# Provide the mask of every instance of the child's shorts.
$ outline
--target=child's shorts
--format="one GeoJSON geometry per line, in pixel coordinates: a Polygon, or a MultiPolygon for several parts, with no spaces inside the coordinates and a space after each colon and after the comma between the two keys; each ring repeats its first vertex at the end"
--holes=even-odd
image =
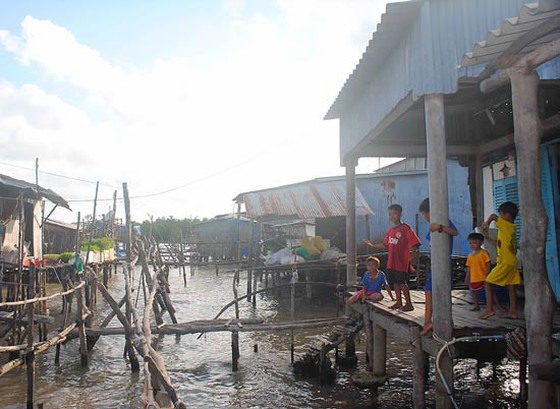
{"type": "MultiPolygon", "coordinates": [[[[365,293],[366,297],[370,297],[372,295],[376,293],[373,291],[366,291],[365,293]]],[[[356,293],[356,295],[361,296],[363,295],[364,291],[364,289],[360,290],[356,293]]]]}
{"type": "Polygon", "coordinates": [[[520,275],[516,265],[501,264],[499,263],[491,270],[486,279],[487,282],[501,286],[512,285],[516,285],[521,283],[520,275]]]}
{"type": "Polygon", "coordinates": [[[409,273],[391,269],[387,269],[387,280],[390,285],[397,284],[407,283],[409,279],[409,273]]]}
{"type": "Polygon", "coordinates": [[[477,282],[471,282],[470,285],[470,289],[473,291],[477,291],[484,288],[484,281],[481,281],[477,282]]]}

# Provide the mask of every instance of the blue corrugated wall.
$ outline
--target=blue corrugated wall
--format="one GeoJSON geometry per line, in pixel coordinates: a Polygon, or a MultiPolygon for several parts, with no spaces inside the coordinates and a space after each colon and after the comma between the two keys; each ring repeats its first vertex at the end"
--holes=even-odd
{"type": "MultiPolygon", "coordinates": [[[[376,215],[369,217],[370,234],[371,240],[381,240],[390,226],[387,215],[387,207],[393,203],[399,203],[403,208],[403,220],[417,230],[422,241],[421,250],[428,251],[429,247],[425,239],[428,229],[428,224],[417,210],[421,201],[428,196],[428,173],[392,174],[357,180],[357,187],[376,215]]],[[[459,230],[459,236],[454,239],[454,254],[461,255],[468,255],[468,249],[465,239],[472,230],[472,215],[469,188],[467,183],[468,175],[467,168],[462,167],[455,161],[449,161],[448,166],[449,206],[450,217],[459,230]]],[[[366,237],[365,217],[358,217],[356,230],[358,243],[362,242],[366,237]]]]}

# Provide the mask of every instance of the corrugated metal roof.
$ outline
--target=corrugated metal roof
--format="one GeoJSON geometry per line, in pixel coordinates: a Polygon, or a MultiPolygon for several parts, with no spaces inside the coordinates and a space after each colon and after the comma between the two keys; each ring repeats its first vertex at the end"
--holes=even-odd
{"type": "MultiPolygon", "coordinates": [[[[489,31],[485,40],[476,42],[471,52],[464,54],[461,63],[461,67],[466,67],[489,62],[500,56],[511,44],[527,32],[541,24],[547,20],[560,14],[560,2],[558,6],[559,9],[546,12],[539,9],[539,2],[534,2],[522,6],[519,12],[518,16],[504,19],[502,25],[498,28],[489,31]]],[[[526,53],[531,51],[543,44],[560,38],[560,26],[558,29],[550,34],[543,37],[523,49],[520,53],[526,53]]]]}
{"type": "Polygon", "coordinates": [[[421,0],[387,5],[387,15],[397,17],[399,10],[396,6],[402,7],[399,12],[407,18],[382,21],[378,29],[386,32],[387,36],[374,36],[358,65],[348,79],[325,117],[329,119],[340,118],[340,142],[342,163],[346,157],[360,155],[357,147],[362,146],[366,139],[399,104],[409,98],[412,103],[418,100],[424,95],[436,93],[452,94],[458,91],[460,74],[458,67],[464,54],[472,49],[473,44],[486,36],[488,31],[500,25],[505,18],[517,15],[525,0],[421,0]]]}
{"type": "MultiPolygon", "coordinates": [[[[248,217],[259,218],[271,216],[296,216],[303,219],[312,218],[322,218],[346,215],[346,184],[344,180],[322,182],[314,180],[306,182],[240,194],[234,200],[238,202],[244,201],[248,217]]],[[[356,215],[374,214],[358,189],[356,190],[356,215]]]]}
{"type": "Polygon", "coordinates": [[[411,1],[398,3],[388,3],[386,7],[386,12],[381,16],[381,21],[377,26],[377,30],[373,34],[362,56],[357,65],[344,84],[338,95],[325,116],[325,119],[333,119],[338,118],[345,107],[354,97],[356,92],[360,91],[364,85],[370,81],[372,73],[378,64],[383,64],[384,58],[393,51],[397,45],[399,38],[403,36],[404,32],[403,27],[406,27],[413,20],[421,6],[423,0],[415,0],[411,1]]]}
{"type": "Polygon", "coordinates": [[[50,201],[55,204],[63,207],[67,209],[71,210],[68,204],[65,199],[53,191],[49,189],[41,187],[41,186],[0,174],[0,185],[8,186],[30,192],[35,195],[46,198],[50,201]]]}

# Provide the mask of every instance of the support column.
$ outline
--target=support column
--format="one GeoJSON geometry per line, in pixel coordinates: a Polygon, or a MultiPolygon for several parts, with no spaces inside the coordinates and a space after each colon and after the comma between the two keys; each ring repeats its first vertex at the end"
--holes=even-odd
{"type": "Polygon", "coordinates": [[[387,347],[387,331],[382,327],[373,323],[373,375],[376,377],[386,377],[386,367],[387,355],[386,351],[387,347]]]}
{"type": "Polygon", "coordinates": [[[546,237],[548,221],[542,200],[541,184],[540,143],[542,132],[538,111],[538,93],[539,77],[535,71],[527,72],[522,69],[511,68],[509,71],[511,80],[514,130],[518,169],[518,183],[520,203],[520,210],[523,220],[521,227],[521,247],[523,254],[525,297],[525,317],[527,330],[529,375],[529,409],[555,406],[552,396],[552,387],[550,382],[538,380],[531,371],[531,366],[540,363],[549,364],[552,359],[551,331],[554,308],[554,302],[548,279],[545,261],[546,237]]]}
{"type": "Polygon", "coordinates": [[[413,324],[410,327],[413,355],[413,407],[416,409],[425,409],[425,389],[428,357],[427,353],[422,350],[422,342],[420,334],[420,329],[417,325],[413,324]]]}
{"type": "Polygon", "coordinates": [[[352,161],[346,165],[346,207],[347,211],[346,216],[346,252],[347,256],[346,279],[346,285],[349,287],[355,284],[357,274],[356,259],[356,216],[355,173],[356,161],[352,161]]]}
{"type": "MultiPolygon", "coordinates": [[[[425,96],[425,113],[427,148],[430,209],[430,218],[431,222],[449,225],[448,199],[447,156],[445,128],[444,100],[442,94],[432,94],[425,96]]],[[[450,259],[450,242],[447,233],[432,233],[431,244],[431,259],[433,290],[433,333],[441,339],[447,341],[451,340],[453,327],[452,316],[450,259]]],[[[451,408],[451,403],[448,397],[443,383],[440,377],[436,375],[436,408],[451,408]]],[[[453,389],[453,376],[452,359],[446,353],[440,362],[443,377],[449,388],[453,389]]]]}

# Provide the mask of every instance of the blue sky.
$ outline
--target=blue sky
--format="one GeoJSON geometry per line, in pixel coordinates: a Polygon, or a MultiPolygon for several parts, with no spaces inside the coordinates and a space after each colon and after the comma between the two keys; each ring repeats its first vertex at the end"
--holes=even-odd
{"type": "MultiPolygon", "coordinates": [[[[208,217],[233,211],[232,200],[238,193],[344,173],[338,162],[338,121],[323,121],[323,116],[363,52],[385,7],[385,0],[345,0],[101,1],[0,1],[0,142],[5,147],[0,158],[0,173],[32,181],[34,158],[40,158],[40,184],[56,191],[71,202],[72,208],[91,215],[95,181],[101,181],[100,198],[110,198],[116,188],[122,197],[122,183],[127,181],[132,199],[133,218],[140,221],[152,216],[208,217]]],[[[54,218],[70,221],[75,219],[75,213],[56,210],[54,218]]],[[[110,202],[101,202],[97,214],[109,211],[110,202]]],[[[365,163],[358,170],[371,170],[373,165],[365,163]]]]}

